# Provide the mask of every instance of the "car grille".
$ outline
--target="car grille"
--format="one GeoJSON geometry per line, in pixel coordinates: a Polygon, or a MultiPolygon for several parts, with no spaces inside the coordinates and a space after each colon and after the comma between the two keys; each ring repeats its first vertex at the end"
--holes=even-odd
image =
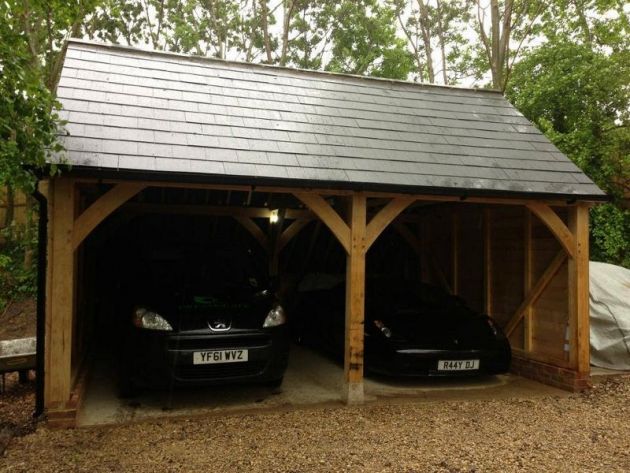
{"type": "Polygon", "coordinates": [[[203,337],[173,337],[168,340],[168,350],[193,350],[216,349],[246,348],[251,347],[262,347],[270,345],[270,337],[263,335],[258,336],[238,337],[213,336],[203,337]]]}
{"type": "Polygon", "coordinates": [[[211,365],[196,366],[192,365],[184,366],[179,366],[175,368],[175,377],[179,379],[211,379],[248,376],[260,374],[265,368],[266,361],[251,361],[253,362],[235,363],[230,363],[211,365]]]}

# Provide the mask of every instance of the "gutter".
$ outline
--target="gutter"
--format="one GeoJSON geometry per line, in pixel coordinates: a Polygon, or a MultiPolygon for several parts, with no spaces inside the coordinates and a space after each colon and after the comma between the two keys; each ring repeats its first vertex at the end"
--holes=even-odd
{"type": "Polygon", "coordinates": [[[44,392],[45,370],[45,338],[46,334],[45,323],[46,292],[47,254],[48,200],[37,188],[32,194],[39,204],[38,235],[37,301],[36,310],[36,397],[34,417],[39,419],[44,413],[44,392]]]}

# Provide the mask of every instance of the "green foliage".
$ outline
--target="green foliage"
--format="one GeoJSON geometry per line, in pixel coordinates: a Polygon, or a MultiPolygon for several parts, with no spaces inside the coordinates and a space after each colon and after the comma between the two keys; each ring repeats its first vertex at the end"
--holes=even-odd
{"type": "MultiPolygon", "coordinates": [[[[39,67],[33,65],[33,58],[28,49],[26,35],[9,22],[2,21],[0,28],[0,186],[9,185],[29,192],[33,189],[35,180],[32,171],[44,167],[47,150],[61,151],[56,141],[57,127],[57,118],[56,110],[58,106],[51,93],[43,83],[39,67]]],[[[0,16],[7,17],[7,4],[0,3],[0,16]]]]}
{"type": "Polygon", "coordinates": [[[604,51],[591,42],[571,41],[566,34],[554,36],[546,43],[530,52],[515,67],[507,92],[509,98],[524,115],[535,123],[558,148],[566,154],[613,199],[612,203],[593,210],[591,230],[593,259],[629,266],[628,251],[630,247],[630,214],[625,200],[630,190],[630,55],[626,49],[604,51]]]}
{"type": "Polygon", "coordinates": [[[332,58],[325,68],[330,71],[399,79],[406,79],[413,67],[413,58],[407,50],[405,42],[396,36],[395,21],[395,14],[392,8],[380,5],[378,0],[343,1],[335,11],[332,35],[332,58]]]}
{"type": "Polygon", "coordinates": [[[594,260],[608,262],[630,268],[630,210],[622,208],[613,204],[605,204],[593,208],[590,213],[591,221],[591,259],[594,260]]]}
{"type": "Polygon", "coordinates": [[[24,299],[35,295],[37,287],[36,281],[37,273],[37,265],[24,265],[25,253],[30,253],[31,257],[35,254],[37,246],[37,232],[32,229],[23,228],[18,231],[15,227],[9,227],[0,231],[0,239],[3,243],[0,255],[0,311],[2,311],[10,301],[24,299]]]}

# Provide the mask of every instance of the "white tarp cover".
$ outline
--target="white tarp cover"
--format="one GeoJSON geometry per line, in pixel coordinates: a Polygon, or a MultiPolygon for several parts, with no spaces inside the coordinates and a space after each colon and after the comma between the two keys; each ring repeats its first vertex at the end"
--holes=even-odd
{"type": "Polygon", "coordinates": [[[590,262],[590,330],[591,364],[600,367],[619,370],[630,370],[630,270],[614,265],[596,262],[590,262]]]}

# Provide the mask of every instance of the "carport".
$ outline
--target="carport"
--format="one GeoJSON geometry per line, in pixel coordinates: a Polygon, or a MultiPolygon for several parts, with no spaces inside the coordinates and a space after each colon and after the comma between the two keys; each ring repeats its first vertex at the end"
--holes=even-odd
{"type": "Polygon", "coordinates": [[[275,273],[282,250],[315,218],[328,228],[346,254],[346,316],[343,397],[349,404],[363,401],[363,337],[366,254],[385,230],[394,231],[414,249],[423,279],[441,285],[492,316],[511,338],[514,372],[573,391],[585,388],[589,379],[588,245],[588,208],[606,195],[497,92],[422,85],[183,56],[71,40],[58,91],[67,125],[64,162],[72,167],[48,181],[48,256],[46,294],[45,406],[50,420],[72,424],[84,385],[85,362],[90,350],[83,314],[90,310],[89,288],[82,287],[83,273],[91,271],[83,257],[85,243],[102,222],[118,210],[234,217],[268,253],[270,271],[275,273]],[[228,197],[220,201],[146,202],[151,189],[270,195],[270,199],[254,207],[249,197],[234,206],[228,197]],[[259,219],[277,222],[274,232],[266,232],[259,219]],[[281,195],[282,208],[268,204],[281,195]]]}

